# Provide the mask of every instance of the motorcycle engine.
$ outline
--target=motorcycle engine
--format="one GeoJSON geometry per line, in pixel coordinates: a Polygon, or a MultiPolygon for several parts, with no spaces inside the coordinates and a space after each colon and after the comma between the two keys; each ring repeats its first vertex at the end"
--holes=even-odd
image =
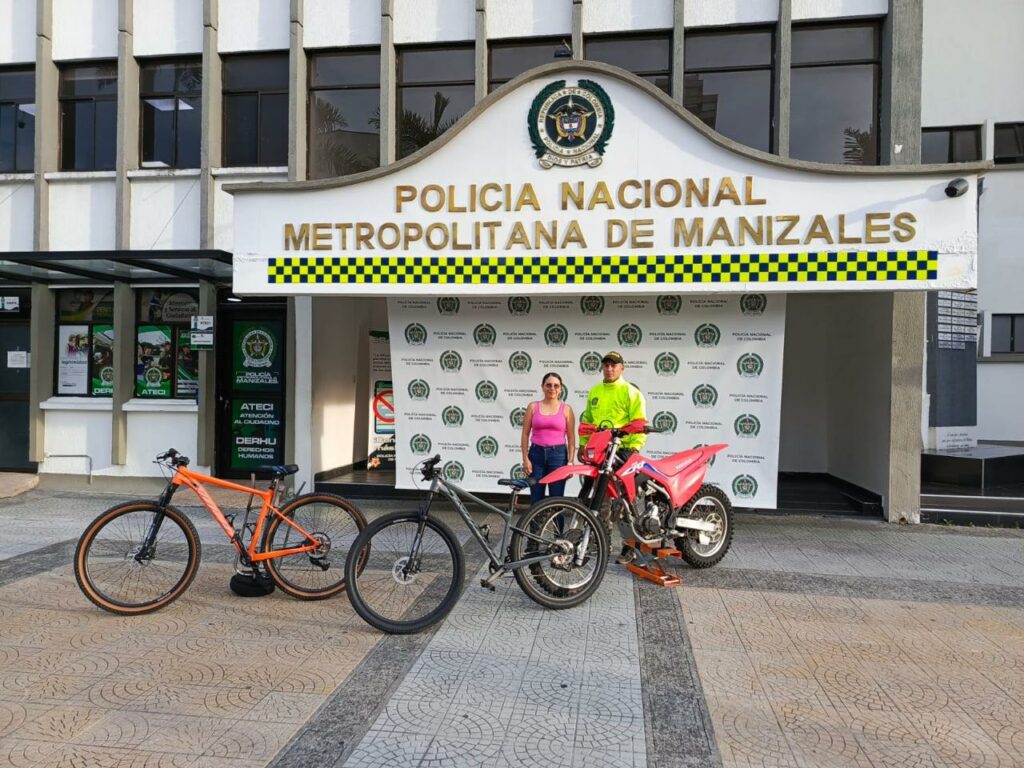
{"type": "Polygon", "coordinates": [[[624,539],[629,538],[634,538],[651,545],[660,544],[663,537],[663,519],[667,518],[667,513],[671,511],[667,502],[661,498],[662,494],[655,484],[645,483],[638,487],[638,492],[630,508],[630,514],[622,518],[620,522],[620,532],[624,539]]]}

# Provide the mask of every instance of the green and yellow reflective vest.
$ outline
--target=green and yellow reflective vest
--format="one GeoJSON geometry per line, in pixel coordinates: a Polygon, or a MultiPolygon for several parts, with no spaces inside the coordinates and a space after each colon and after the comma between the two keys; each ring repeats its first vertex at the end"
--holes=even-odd
{"type": "MultiPolygon", "coordinates": [[[[634,385],[621,378],[611,383],[600,382],[590,390],[586,407],[580,419],[580,424],[592,424],[598,427],[622,427],[637,419],[646,419],[646,403],[642,392],[634,385]]],[[[647,436],[641,433],[625,436],[622,441],[622,447],[638,450],[645,444],[647,436]]],[[[589,435],[580,435],[579,442],[582,447],[589,441],[589,435]]]]}

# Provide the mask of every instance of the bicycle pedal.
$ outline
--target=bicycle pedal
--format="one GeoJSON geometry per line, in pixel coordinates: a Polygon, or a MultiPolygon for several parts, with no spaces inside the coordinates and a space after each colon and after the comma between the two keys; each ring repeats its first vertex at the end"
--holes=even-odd
{"type": "Polygon", "coordinates": [[[310,557],[309,559],[311,563],[312,563],[318,567],[323,571],[327,571],[330,567],[330,562],[326,562],[321,559],[310,557]]]}
{"type": "Polygon", "coordinates": [[[496,592],[496,587],[486,579],[481,579],[480,582],[481,587],[485,588],[493,592],[496,592]]]}

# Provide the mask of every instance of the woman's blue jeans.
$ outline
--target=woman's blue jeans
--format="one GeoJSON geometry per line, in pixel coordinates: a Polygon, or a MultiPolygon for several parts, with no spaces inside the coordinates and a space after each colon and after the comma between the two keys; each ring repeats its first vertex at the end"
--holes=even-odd
{"type": "MultiPolygon", "coordinates": [[[[531,444],[528,452],[528,456],[532,465],[532,470],[530,477],[538,481],[552,471],[564,466],[568,463],[567,449],[566,445],[546,446],[531,444]]],[[[530,487],[531,504],[535,504],[545,497],[545,489],[549,488],[551,497],[564,495],[566,481],[562,480],[547,485],[537,484],[530,487]]]]}

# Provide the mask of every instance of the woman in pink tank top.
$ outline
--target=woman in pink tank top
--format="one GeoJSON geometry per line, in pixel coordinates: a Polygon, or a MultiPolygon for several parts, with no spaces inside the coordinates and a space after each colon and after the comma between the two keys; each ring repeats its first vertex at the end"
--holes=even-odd
{"type": "MultiPolygon", "coordinates": [[[[537,481],[554,470],[567,464],[569,457],[575,454],[575,417],[571,408],[562,401],[563,383],[559,373],[546,373],[542,380],[543,400],[530,403],[525,414],[521,439],[524,473],[537,481]]],[[[545,485],[536,484],[530,487],[531,503],[539,502],[545,495],[545,485]]],[[[549,484],[551,496],[564,496],[565,480],[549,484]]]]}

